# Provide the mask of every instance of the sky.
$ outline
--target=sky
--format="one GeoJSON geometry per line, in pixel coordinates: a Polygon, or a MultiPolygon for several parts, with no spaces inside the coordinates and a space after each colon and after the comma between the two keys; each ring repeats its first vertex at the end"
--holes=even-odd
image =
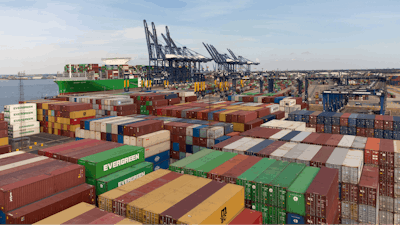
{"type": "Polygon", "coordinates": [[[400,1],[339,0],[335,1],[309,0],[299,1],[295,0],[267,1],[246,0],[220,1],[198,0],[190,1],[180,0],[82,1],[34,1],[22,0],[14,1],[0,0],[0,21],[3,21],[0,30],[0,74],[16,74],[22,70],[29,74],[54,73],[62,71],[65,64],[102,63],[101,58],[112,57],[131,57],[130,65],[148,65],[148,53],[144,30],[143,19],[151,26],[151,21],[155,24],[158,38],[162,40],[161,33],[165,34],[165,26],[168,26],[172,38],[178,46],[185,46],[207,57],[211,57],[201,42],[211,44],[221,53],[228,53],[227,48],[231,49],[234,53],[254,61],[259,61],[260,65],[251,67],[256,70],[288,70],[394,68],[399,68],[400,51],[400,1]]]}

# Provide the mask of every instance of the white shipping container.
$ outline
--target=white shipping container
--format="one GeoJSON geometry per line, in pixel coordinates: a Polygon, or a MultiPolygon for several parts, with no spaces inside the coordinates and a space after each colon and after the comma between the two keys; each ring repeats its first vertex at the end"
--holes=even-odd
{"type": "Polygon", "coordinates": [[[349,149],[337,147],[334,150],[326,162],[326,167],[331,168],[337,169],[339,170],[338,177],[339,182],[342,182],[342,166],[345,159],[349,150],[349,149]]]}
{"type": "Polygon", "coordinates": [[[95,126],[93,130],[92,127],[93,126],[90,126],[90,130],[97,131],[97,132],[101,132],[101,125],[104,123],[113,121],[119,119],[118,117],[111,117],[113,118],[109,118],[102,120],[97,120],[93,122],[95,122],[95,126]]]}
{"type": "Polygon", "coordinates": [[[317,154],[322,147],[323,146],[313,145],[309,145],[309,147],[297,158],[296,162],[299,163],[303,163],[307,165],[308,166],[310,166],[310,162],[313,157],[317,154]]]}
{"type": "Polygon", "coordinates": [[[26,122],[32,122],[37,121],[37,116],[36,112],[31,112],[35,114],[29,115],[25,114],[25,115],[18,117],[12,117],[6,116],[6,113],[4,113],[4,121],[5,121],[12,125],[17,123],[26,122]]]}
{"type": "MultiPolygon", "coordinates": [[[[90,126],[90,130],[91,130],[95,131],[96,129],[96,123],[102,123],[100,122],[105,121],[113,118],[103,118],[105,119],[100,119],[92,121],[89,122],[90,126]]],[[[99,111],[101,111],[100,109],[99,111]]]]}
{"type": "Polygon", "coordinates": [[[112,125],[112,132],[110,133],[114,134],[118,134],[118,126],[124,124],[132,122],[132,123],[135,122],[145,120],[143,119],[128,118],[130,117],[127,118],[121,121],[117,122],[113,124],[112,125]]]}
{"type": "Polygon", "coordinates": [[[310,145],[300,143],[302,144],[298,144],[289,151],[282,157],[282,161],[295,162],[296,162],[297,158],[308,148],[310,147],[310,145]]]}
{"type": "Polygon", "coordinates": [[[279,102],[279,105],[284,107],[288,107],[296,105],[296,100],[294,99],[288,98],[286,98],[282,100],[279,102]]]}
{"type": "Polygon", "coordinates": [[[281,146],[273,152],[270,154],[270,158],[278,160],[282,160],[282,157],[293,148],[298,144],[296,143],[292,143],[288,142],[290,143],[286,143],[281,146]]]}
{"type": "Polygon", "coordinates": [[[95,132],[95,139],[97,140],[101,140],[101,133],[99,132],[95,132]]]}
{"type": "Polygon", "coordinates": [[[130,145],[130,140],[129,136],[123,136],[123,140],[124,138],[123,143],[123,144],[128,145],[130,145]]]}
{"type": "Polygon", "coordinates": [[[399,166],[400,168],[400,141],[398,140],[393,140],[394,148],[394,167],[398,168],[399,166]]]}
{"type": "Polygon", "coordinates": [[[265,107],[270,108],[270,112],[271,114],[276,112],[279,111],[279,105],[277,104],[271,104],[273,105],[269,105],[265,107]]]}
{"type": "Polygon", "coordinates": [[[75,131],[75,137],[80,138],[81,138],[80,133],[81,133],[81,129],[79,128],[78,127],[75,131]]]}
{"type": "Polygon", "coordinates": [[[35,128],[40,128],[40,122],[38,121],[33,121],[31,122],[27,122],[19,123],[8,125],[8,130],[11,131],[23,130],[35,128]]]}
{"type": "Polygon", "coordinates": [[[212,139],[208,138],[207,141],[207,148],[212,148],[212,145],[213,147],[215,143],[215,139],[212,139]]]}
{"type": "Polygon", "coordinates": [[[354,141],[356,136],[348,135],[344,135],[340,142],[338,143],[338,147],[352,148],[351,147],[354,141]]]}
{"type": "Polygon", "coordinates": [[[90,139],[96,139],[96,131],[90,131],[90,139]]]}
{"type": "Polygon", "coordinates": [[[149,157],[165,151],[170,150],[170,141],[167,141],[151,146],[145,148],[145,158],[147,158],[149,157]]]}
{"type": "Polygon", "coordinates": [[[305,131],[301,132],[290,140],[292,142],[300,142],[302,141],[312,133],[310,132],[305,131]]]}
{"type": "Polygon", "coordinates": [[[212,127],[209,129],[207,129],[207,138],[211,139],[215,139],[223,136],[224,134],[224,128],[219,126],[217,127],[212,127]]]}
{"type": "Polygon", "coordinates": [[[193,125],[192,125],[186,128],[186,136],[190,136],[193,137],[193,129],[200,126],[203,126],[199,124],[195,124],[193,125]]]}
{"type": "Polygon", "coordinates": [[[358,183],[360,179],[363,167],[364,162],[363,158],[364,154],[364,152],[360,150],[349,150],[344,161],[343,160],[342,173],[342,182],[346,183],[357,184],[359,184],[358,183]]]}
{"type": "Polygon", "coordinates": [[[306,127],[305,130],[307,132],[314,133],[317,131],[315,130],[317,129],[313,128],[306,127]]]}
{"type": "Polygon", "coordinates": [[[101,132],[106,133],[107,133],[107,130],[111,130],[112,128],[112,125],[121,121],[123,121],[130,118],[121,116],[119,117],[115,117],[118,119],[115,119],[115,120],[103,123],[101,123],[101,132]],[[111,129],[107,129],[107,128],[111,128],[111,129]]]}
{"type": "Polygon", "coordinates": [[[159,131],[141,136],[137,137],[137,146],[145,147],[153,146],[166,141],[170,141],[171,135],[169,130],[162,130],[160,131],[159,131]]]}
{"type": "Polygon", "coordinates": [[[293,131],[290,130],[282,130],[278,132],[277,133],[269,137],[269,139],[274,140],[278,140],[286,135],[291,132],[293,131]]]}
{"type": "Polygon", "coordinates": [[[235,153],[245,155],[245,152],[249,149],[253,147],[263,141],[264,141],[264,139],[258,138],[253,138],[252,140],[241,145],[234,149],[233,150],[232,152],[235,153]]]}
{"type": "Polygon", "coordinates": [[[223,147],[222,151],[229,152],[233,152],[234,149],[246,143],[247,143],[254,139],[250,137],[244,137],[240,139],[224,147],[223,147]]]}
{"type": "Polygon", "coordinates": [[[16,151],[14,152],[2,154],[0,155],[0,159],[2,159],[18,155],[26,153],[22,151],[16,151]]]}
{"type": "Polygon", "coordinates": [[[13,112],[30,111],[34,111],[36,112],[37,107],[36,103],[26,103],[22,104],[17,104],[5,105],[4,108],[4,112],[15,113],[13,112]]]}
{"type": "Polygon", "coordinates": [[[82,138],[86,139],[90,139],[90,131],[88,130],[84,130],[84,135],[82,136],[81,134],[82,138]]]}
{"type": "Polygon", "coordinates": [[[137,138],[135,137],[131,137],[130,135],[130,143],[129,141],[130,145],[135,146],[137,146],[137,138]]]}
{"type": "Polygon", "coordinates": [[[8,136],[11,138],[18,138],[20,137],[33,135],[41,133],[40,132],[40,128],[33,128],[31,129],[23,130],[12,132],[8,132],[8,136]]]}

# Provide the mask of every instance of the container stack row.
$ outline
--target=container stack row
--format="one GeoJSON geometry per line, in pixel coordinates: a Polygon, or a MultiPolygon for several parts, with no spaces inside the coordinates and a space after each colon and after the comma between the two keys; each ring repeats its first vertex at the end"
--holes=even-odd
{"type": "Polygon", "coordinates": [[[0,113],[0,154],[11,152],[11,146],[9,145],[8,130],[8,122],[6,121],[4,121],[4,114],[2,113],[0,113]]]}
{"type": "Polygon", "coordinates": [[[145,148],[145,158],[154,164],[154,169],[159,168],[168,168],[170,155],[170,133],[168,130],[164,130],[164,121],[158,120],[147,120],[140,118],[143,115],[136,115],[139,117],[124,117],[120,116],[114,117],[92,119],[81,121],[80,128],[76,129],[76,136],[80,139],[86,139],[99,140],[128,145],[133,146],[137,146],[145,148]]]}
{"type": "Polygon", "coordinates": [[[1,174],[0,179],[0,224],[8,223],[9,224],[31,224],[52,215],[81,202],[85,202],[89,204],[95,204],[95,187],[85,183],[85,168],[81,165],[66,162],[20,151],[0,155],[1,174]]]}
{"type": "Polygon", "coordinates": [[[96,117],[111,116],[124,116],[128,115],[135,114],[137,109],[129,95],[94,95],[90,96],[82,96],[78,97],[72,96],[68,98],[70,102],[82,103],[86,103],[92,106],[91,108],[96,110],[96,117]]]}
{"type": "Polygon", "coordinates": [[[19,138],[22,136],[27,136],[37,134],[40,132],[39,127],[39,122],[37,122],[37,109],[36,104],[28,103],[23,104],[19,104],[9,105],[4,106],[4,119],[8,124],[8,129],[7,127],[8,132],[7,136],[11,138],[19,138]]]}
{"type": "Polygon", "coordinates": [[[303,110],[299,111],[295,111],[288,116],[288,120],[306,122],[307,127],[315,128],[318,133],[344,134],[358,136],[400,140],[400,117],[396,116],[382,115],[371,115],[365,114],[343,113],[325,112],[313,111],[306,111],[303,110]]]}
{"type": "MultiPolygon", "coordinates": [[[[248,210],[244,211],[244,188],[240,186],[232,184],[224,184],[204,178],[160,169],[137,180],[105,193],[99,196],[99,208],[106,211],[146,224],[229,224],[243,212],[255,215],[253,217],[260,218],[260,213],[248,210]]],[[[260,219],[255,219],[256,223],[261,223],[260,219]]],[[[243,219],[243,215],[239,216],[243,219]]]]}
{"type": "MultiPolygon", "coordinates": [[[[322,169],[315,167],[306,166],[306,164],[252,156],[228,152],[215,151],[207,149],[203,150],[170,165],[170,170],[175,172],[187,174],[211,179],[222,184],[236,184],[244,187],[245,207],[262,213],[263,224],[281,224],[285,223],[292,224],[305,224],[308,217],[320,221],[327,223],[338,223],[339,214],[338,207],[338,174],[337,170],[324,167],[322,169]],[[308,207],[310,203],[307,199],[313,198],[319,195],[328,196],[329,200],[335,200],[333,205],[327,205],[330,211],[318,210],[316,205],[312,204],[308,207]],[[321,183],[325,183],[324,190],[318,189],[321,183]],[[330,212],[329,216],[324,213],[330,212]],[[310,194],[309,198],[305,196],[310,194]]],[[[266,143],[260,142],[257,146],[266,146],[266,143]]]]}

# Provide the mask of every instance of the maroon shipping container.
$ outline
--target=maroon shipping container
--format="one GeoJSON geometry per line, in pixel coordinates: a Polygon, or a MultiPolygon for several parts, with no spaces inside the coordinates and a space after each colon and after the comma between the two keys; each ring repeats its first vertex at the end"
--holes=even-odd
{"type": "Polygon", "coordinates": [[[260,126],[262,123],[263,125],[263,120],[261,119],[257,119],[253,120],[244,124],[244,130],[247,131],[260,126]]]}
{"type": "Polygon", "coordinates": [[[3,154],[8,153],[12,151],[11,145],[3,145],[5,146],[0,146],[0,154],[3,154]]]}
{"type": "Polygon", "coordinates": [[[87,224],[101,217],[102,217],[109,213],[108,212],[100,209],[98,208],[94,208],[84,213],[69,220],[61,224],[87,224]]]}
{"type": "Polygon", "coordinates": [[[0,113],[0,121],[4,121],[4,114],[2,113],[0,113]]]}
{"type": "Polygon", "coordinates": [[[222,188],[227,184],[214,181],[212,181],[207,184],[176,204],[166,210],[159,215],[159,224],[177,224],[177,220],[182,217],[188,212],[190,211],[206,199],[222,188]]]}
{"type": "Polygon", "coordinates": [[[0,206],[3,212],[7,212],[20,207],[34,202],[47,197],[56,193],[76,186],[85,182],[85,169],[83,166],[60,161],[56,161],[53,163],[48,163],[47,165],[51,164],[54,165],[50,168],[45,169],[44,165],[40,165],[40,170],[46,173],[37,173],[39,168],[36,171],[31,168],[28,169],[34,174],[29,174],[29,176],[22,176],[20,171],[17,172],[19,173],[16,177],[20,176],[20,179],[16,178],[13,180],[9,179],[12,183],[7,183],[1,182],[0,197],[0,206]],[[56,170],[51,170],[53,168],[56,170]]]}
{"type": "Polygon", "coordinates": [[[365,146],[364,153],[364,163],[378,166],[379,164],[379,153],[380,141],[385,139],[372,138],[368,138],[365,146]]]}
{"type": "Polygon", "coordinates": [[[379,165],[381,166],[385,166],[393,168],[394,166],[394,145],[393,140],[385,139],[381,139],[379,145],[379,165]]]}
{"type": "Polygon", "coordinates": [[[14,163],[29,159],[35,158],[39,156],[38,155],[29,153],[23,153],[18,155],[10,156],[5,158],[1,158],[0,161],[0,165],[5,165],[14,163]]]}
{"type": "Polygon", "coordinates": [[[207,147],[207,138],[199,138],[199,146],[203,147],[207,147]]]}
{"type": "Polygon", "coordinates": [[[395,174],[395,168],[393,167],[384,166],[380,165],[379,168],[379,181],[382,182],[394,183],[395,181],[394,172],[395,174]]]}
{"type": "Polygon", "coordinates": [[[74,104],[69,104],[61,105],[61,111],[65,112],[69,112],[80,111],[92,109],[92,104],[88,103],[72,103],[74,104]]]}
{"type": "Polygon", "coordinates": [[[103,141],[107,141],[107,134],[103,132],[101,132],[101,140],[103,141]]]}
{"type": "Polygon", "coordinates": [[[8,130],[0,130],[0,138],[8,137],[8,130]]]}
{"type": "Polygon", "coordinates": [[[385,115],[381,116],[383,117],[383,124],[384,128],[382,129],[387,130],[393,130],[393,116],[385,115]]]}
{"type": "Polygon", "coordinates": [[[64,210],[82,202],[85,202],[89,204],[94,204],[96,196],[95,195],[95,187],[91,185],[86,184],[82,184],[67,190],[58,193],[54,195],[31,204],[22,207],[7,213],[6,222],[8,224],[32,224],[64,210]]]}
{"type": "Polygon", "coordinates": [[[323,167],[328,159],[331,155],[335,148],[334,147],[324,146],[323,146],[318,152],[311,160],[310,162],[310,166],[319,167],[323,167]]]}
{"type": "Polygon", "coordinates": [[[319,133],[324,133],[324,124],[317,124],[316,127],[316,132],[319,133]]]}
{"type": "Polygon", "coordinates": [[[171,116],[174,117],[178,117],[178,111],[180,116],[183,109],[187,109],[187,107],[176,107],[172,109],[171,112],[171,116]]]}
{"type": "Polygon", "coordinates": [[[135,104],[128,104],[124,105],[114,106],[114,111],[136,111],[137,109],[137,105],[135,104]]]}
{"type": "Polygon", "coordinates": [[[256,156],[260,157],[269,158],[270,154],[280,147],[287,142],[281,141],[276,141],[274,142],[268,146],[264,148],[257,153],[256,152],[256,156]]]}
{"type": "Polygon", "coordinates": [[[317,119],[318,115],[322,112],[316,111],[318,112],[313,112],[309,117],[309,123],[312,124],[317,124],[317,119]]]}
{"type": "Polygon", "coordinates": [[[0,171],[0,176],[2,176],[8,174],[14,173],[18,171],[22,171],[28,168],[32,168],[37,166],[42,165],[55,161],[55,160],[49,158],[47,159],[42,160],[32,163],[31,163],[24,165],[16,167],[11,168],[6,170],[0,171]]]}
{"type": "Polygon", "coordinates": [[[186,118],[193,119],[197,119],[197,113],[204,110],[204,108],[196,108],[192,110],[188,110],[187,113],[186,118]]]}
{"type": "Polygon", "coordinates": [[[340,134],[340,126],[332,126],[332,134],[340,134]]]}
{"type": "Polygon", "coordinates": [[[221,180],[222,180],[226,183],[236,184],[237,178],[251,167],[261,160],[263,158],[259,157],[249,156],[249,157],[242,161],[234,167],[229,170],[223,174],[221,176],[221,180]]]}
{"type": "Polygon", "coordinates": [[[335,205],[335,200],[337,204],[338,198],[338,170],[325,167],[321,167],[320,171],[318,173],[315,177],[313,181],[308,188],[305,195],[306,199],[306,213],[312,216],[315,216],[323,218],[329,218],[328,216],[332,210],[337,210],[337,205],[335,205]]]}
{"type": "Polygon", "coordinates": [[[255,132],[259,132],[259,131],[264,129],[261,127],[255,127],[257,128],[253,128],[253,129],[242,132],[240,132],[240,136],[249,137],[254,137],[252,136],[255,132]]]}
{"type": "Polygon", "coordinates": [[[259,109],[255,110],[255,111],[257,114],[257,118],[260,118],[266,116],[270,114],[270,108],[263,108],[259,109]]]}
{"type": "Polygon", "coordinates": [[[374,124],[374,128],[377,129],[383,130],[384,128],[384,119],[383,115],[376,115],[375,117],[374,124]]]}
{"type": "Polygon", "coordinates": [[[306,224],[335,224],[335,221],[337,221],[337,216],[339,209],[339,205],[340,203],[338,199],[334,199],[332,203],[329,203],[333,206],[332,207],[327,213],[328,214],[327,217],[319,217],[307,214],[305,218],[306,224]]]}
{"type": "Polygon", "coordinates": [[[325,143],[324,145],[328,146],[337,147],[338,143],[342,140],[343,136],[344,135],[336,134],[332,134],[325,143]]]}
{"type": "Polygon", "coordinates": [[[303,141],[300,142],[303,143],[308,144],[312,144],[316,143],[316,142],[320,136],[321,134],[316,133],[312,133],[306,137],[303,141]]]}
{"type": "Polygon", "coordinates": [[[171,105],[179,104],[180,102],[180,98],[173,98],[168,100],[168,104],[171,105]]]}
{"type": "Polygon", "coordinates": [[[164,121],[156,120],[148,120],[146,121],[140,122],[132,124],[126,126],[128,131],[126,134],[124,128],[124,135],[137,137],[140,136],[158,131],[162,130],[163,128],[164,121]]]}
{"type": "Polygon", "coordinates": [[[343,201],[347,201],[351,202],[358,203],[358,196],[359,194],[358,185],[354,184],[346,183],[342,183],[342,189],[341,200],[343,201]]]}
{"type": "Polygon", "coordinates": [[[253,111],[242,111],[241,113],[237,115],[237,122],[240,123],[246,123],[254,120],[257,119],[257,112],[253,111]]]}
{"type": "MultiPolygon", "coordinates": [[[[214,150],[218,150],[221,151],[223,147],[224,147],[244,137],[241,136],[234,136],[230,138],[217,144],[212,147],[214,150]]],[[[193,137],[193,143],[195,138],[196,137],[193,137]]],[[[195,145],[194,142],[193,145],[195,145]]]]}
{"type": "MultiPolygon", "coordinates": [[[[249,137],[260,138],[267,139],[277,133],[281,131],[280,129],[276,129],[260,127],[256,127],[251,130],[252,132],[248,135],[249,137]]],[[[240,135],[243,136],[244,136],[245,132],[240,135]]]]}
{"type": "Polygon", "coordinates": [[[190,97],[185,97],[185,102],[190,102],[197,101],[197,96],[188,96],[190,97]]]}
{"type": "MultiPolygon", "coordinates": [[[[171,157],[173,159],[179,160],[179,152],[177,151],[170,151],[171,157]]],[[[172,147],[171,148],[172,150],[172,147]]]]}
{"type": "Polygon", "coordinates": [[[127,204],[160,187],[175,179],[183,175],[178,173],[172,172],[169,173],[146,184],[123,195],[117,198],[113,199],[112,203],[113,213],[114,213],[121,216],[126,216],[126,209],[127,204]]]}
{"type": "Polygon", "coordinates": [[[271,114],[276,115],[276,119],[279,119],[277,120],[284,118],[285,116],[285,112],[283,111],[278,111],[271,114]]]}
{"type": "Polygon", "coordinates": [[[0,121],[0,130],[6,130],[7,132],[8,128],[8,122],[4,121],[0,121]]]}
{"type": "MultiPolygon", "coordinates": [[[[225,119],[227,123],[229,123],[233,122],[233,114],[238,112],[242,112],[240,111],[235,111],[233,112],[228,113],[225,115],[225,119]]],[[[218,120],[219,122],[219,117],[218,120]]]]}
{"type": "Polygon", "coordinates": [[[395,183],[389,182],[381,182],[380,180],[379,185],[379,195],[386,196],[388,196],[394,198],[394,187],[395,183]]]}
{"type": "Polygon", "coordinates": [[[374,129],[372,128],[368,129],[365,129],[365,137],[374,137],[374,129]]]}
{"type": "Polygon", "coordinates": [[[118,135],[116,134],[111,134],[111,141],[117,143],[118,141],[118,135]]]}
{"type": "Polygon", "coordinates": [[[205,109],[203,110],[202,110],[198,112],[197,113],[196,118],[199,120],[205,120],[203,119],[207,120],[208,116],[208,112],[212,111],[209,109],[205,109]]]}
{"type": "Polygon", "coordinates": [[[357,136],[367,137],[366,136],[366,129],[364,128],[357,128],[356,131],[357,136]]]}
{"type": "Polygon", "coordinates": [[[60,152],[75,148],[83,148],[89,146],[95,145],[97,143],[101,143],[101,141],[89,139],[83,139],[83,140],[72,142],[56,146],[48,148],[42,150],[44,155],[51,158],[57,158],[56,154],[60,153],[60,152]]]}
{"type": "Polygon", "coordinates": [[[374,167],[365,165],[363,168],[362,174],[359,183],[359,193],[358,204],[363,204],[372,206],[376,207],[377,205],[378,194],[379,184],[379,171],[377,167],[374,167]]]}
{"type": "Polygon", "coordinates": [[[193,145],[195,145],[199,146],[200,144],[200,140],[199,139],[201,138],[197,137],[193,137],[193,145]]]}

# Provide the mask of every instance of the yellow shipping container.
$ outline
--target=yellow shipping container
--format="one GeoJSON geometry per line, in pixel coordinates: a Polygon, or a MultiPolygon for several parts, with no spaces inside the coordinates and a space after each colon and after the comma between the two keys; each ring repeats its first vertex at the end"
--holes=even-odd
{"type": "Polygon", "coordinates": [[[233,130],[236,132],[244,132],[244,124],[242,123],[232,123],[233,125],[233,130]]]}
{"type": "Polygon", "coordinates": [[[50,128],[48,128],[48,133],[51,134],[53,134],[53,128],[48,127],[50,128]]]}
{"type": "Polygon", "coordinates": [[[54,123],[54,128],[57,129],[61,130],[62,128],[62,124],[58,123],[54,123]]]}
{"type": "Polygon", "coordinates": [[[2,137],[4,138],[0,138],[0,146],[9,145],[9,138],[7,137],[2,137]]]}
{"type": "Polygon", "coordinates": [[[53,123],[52,122],[48,122],[47,128],[48,127],[49,128],[53,128],[53,123]]]}
{"type": "Polygon", "coordinates": [[[127,224],[142,224],[142,223],[128,219],[124,219],[119,222],[115,224],[118,224],[124,225],[127,224]]]}
{"type": "Polygon", "coordinates": [[[45,128],[41,127],[40,128],[40,132],[43,133],[43,129],[45,128]]]}
{"type": "Polygon", "coordinates": [[[82,202],[58,213],[46,218],[35,223],[33,224],[62,224],[72,219],[89,211],[95,208],[95,206],[87,203],[82,202]]]}
{"type": "Polygon", "coordinates": [[[74,131],[75,132],[77,128],[80,128],[80,125],[66,125],[69,126],[69,131],[74,131]]]}
{"type": "Polygon", "coordinates": [[[38,122],[39,121],[44,121],[44,119],[43,115],[37,115],[38,122]]]}
{"type": "Polygon", "coordinates": [[[239,106],[235,105],[233,106],[227,106],[226,109],[238,109],[239,106]]]}
{"type": "Polygon", "coordinates": [[[86,110],[80,111],[70,112],[70,119],[74,119],[88,117],[97,115],[96,114],[96,110],[94,109],[89,109],[91,110],[86,110]]]}
{"type": "Polygon", "coordinates": [[[169,173],[172,171],[161,169],[158,170],[153,172],[147,175],[129,183],[107,192],[102,194],[98,197],[98,202],[99,208],[109,212],[112,212],[112,200],[117,198],[123,195],[144,185],[169,173]]]}
{"type": "Polygon", "coordinates": [[[231,113],[239,110],[229,110],[227,111],[223,111],[223,112],[219,114],[219,121],[222,122],[226,122],[226,114],[231,113]]]}
{"type": "Polygon", "coordinates": [[[41,109],[37,109],[37,113],[38,117],[39,115],[43,115],[43,110],[41,109]]]}
{"type": "MultiPolygon", "coordinates": [[[[184,186],[175,194],[171,195],[171,194],[144,208],[144,215],[141,222],[145,224],[159,224],[159,218],[160,214],[173,206],[204,186],[211,182],[211,179],[200,178],[184,186]]],[[[128,218],[132,217],[128,214],[128,218]]]]}
{"type": "Polygon", "coordinates": [[[53,122],[54,124],[55,120],[55,117],[51,116],[48,116],[48,122],[53,122]]]}
{"type": "Polygon", "coordinates": [[[126,209],[127,214],[126,216],[131,219],[144,223],[143,220],[144,213],[143,208],[155,203],[160,199],[168,195],[172,194],[176,195],[177,191],[183,186],[189,183],[194,181],[200,178],[185,174],[171,181],[139,198],[127,204],[127,211],[126,209]]]}
{"type": "Polygon", "coordinates": [[[180,218],[178,220],[177,224],[226,224],[234,218],[244,207],[244,187],[236,185],[230,184],[226,185],[193,209],[180,218]]]}
{"type": "Polygon", "coordinates": [[[58,135],[58,130],[60,129],[54,128],[53,131],[55,135],[58,135]]]}

